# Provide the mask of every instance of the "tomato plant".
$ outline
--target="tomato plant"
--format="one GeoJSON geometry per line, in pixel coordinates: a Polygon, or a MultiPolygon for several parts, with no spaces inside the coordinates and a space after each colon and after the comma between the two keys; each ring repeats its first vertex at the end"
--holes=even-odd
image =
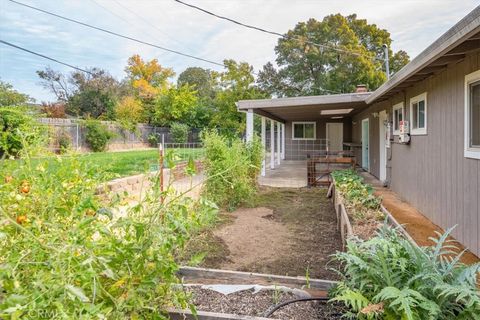
{"type": "Polygon", "coordinates": [[[0,161],[0,276],[0,319],[41,318],[40,314],[57,319],[116,319],[135,318],[164,319],[164,309],[169,306],[189,307],[186,294],[178,289],[179,280],[176,275],[178,268],[174,254],[182,249],[190,234],[210,221],[216,214],[216,207],[207,201],[167,195],[167,202],[161,203],[157,180],[153,180],[153,188],[145,197],[143,202],[122,213],[111,201],[101,200],[96,194],[97,187],[103,179],[100,168],[85,163],[73,157],[63,158],[59,157],[36,159],[34,164],[27,158],[15,161],[0,161]]]}

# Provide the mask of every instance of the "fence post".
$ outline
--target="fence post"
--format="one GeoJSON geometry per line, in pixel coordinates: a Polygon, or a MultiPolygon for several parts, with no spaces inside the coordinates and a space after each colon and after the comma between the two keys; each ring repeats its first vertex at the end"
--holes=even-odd
{"type": "Polygon", "coordinates": [[[161,193],[160,200],[163,205],[164,202],[164,194],[163,196],[164,188],[164,174],[163,170],[164,156],[164,152],[163,143],[159,143],[158,145],[159,157],[159,173],[160,191],[161,193]]]}
{"type": "Polygon", "coordinates": [[[80,123],[76,122],[76,147],[77,151],[80,149],[79,144],[79,124],[80,123]]]}

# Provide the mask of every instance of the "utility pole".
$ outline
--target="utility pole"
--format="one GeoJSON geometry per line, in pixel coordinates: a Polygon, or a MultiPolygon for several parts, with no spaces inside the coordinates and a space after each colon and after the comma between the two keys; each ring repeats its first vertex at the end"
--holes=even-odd
{"type": "Polygon", "coordinates": [[[389,53],[388,47],[385,43],[383,46],[384,52],[385,68],[387,79],[387,80],[390,79],[390,72],[389,61],[389,57],[388,53],[389,53]]]}

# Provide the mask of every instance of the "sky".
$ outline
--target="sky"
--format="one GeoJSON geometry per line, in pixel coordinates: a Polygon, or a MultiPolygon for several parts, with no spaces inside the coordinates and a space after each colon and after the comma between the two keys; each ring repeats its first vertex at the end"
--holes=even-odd
{"type": "MultiPolygon", "coordinates": [[[[275,36],[248,29],[210,16],[170,0],[17,0],[30,5],[109,30],[207,59],[220,62],[227,58],[250,63],[258,71],[264,64],[275,59],[274,47],[279,39],[275,36]]],[[[297,22],[314,18],[320,21],[326,15],[338,13],[345,15],[355,13],[391,33],[393,51],[404,50],[413,58],[478,5],[479,0],[269,0],[184,0],[184,1],[242,22],[283,33],[294,27],[297,22]]],[[[139,54],[145,59],[157,58],[162,66],[174,68],[177,75],[190,66],[197,66],[221,71],[219,67],[119,38],[44,14],[18,5],[7,0],[0,0],[0,39],[81,68],[98,67],[106,70],[119,79],[123,78],[127,58],[134,54],[139,54]]],[[[39,101],[54,101],[54,96],[40,85],[36,72],[48,66],[61,72],[71,72],[69,68],[5,45],[0,43],[0,79],[10,83],[19,91],[27,94],[39,101]]]]}

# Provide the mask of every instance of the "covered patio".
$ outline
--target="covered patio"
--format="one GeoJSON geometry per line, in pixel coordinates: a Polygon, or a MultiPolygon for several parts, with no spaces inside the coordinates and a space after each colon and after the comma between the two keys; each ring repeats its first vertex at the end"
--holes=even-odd
{"type": "Polygon", "coordinates": [[[256,134],[260,136],[265,152],[265,157],[262,162],[260,184],[269,186],[302,187],[307,186],[307,159],[312,157],[340,155],[351,146],[356,144],[352,143],[352,117],[364,110],[367,106],[365,101],[371,94],[361,85],[355,93],[330,95],[252,100],[242,100],[237,102],[238,111],[246,113],[246,140],[251,141],[256,134]]]}

